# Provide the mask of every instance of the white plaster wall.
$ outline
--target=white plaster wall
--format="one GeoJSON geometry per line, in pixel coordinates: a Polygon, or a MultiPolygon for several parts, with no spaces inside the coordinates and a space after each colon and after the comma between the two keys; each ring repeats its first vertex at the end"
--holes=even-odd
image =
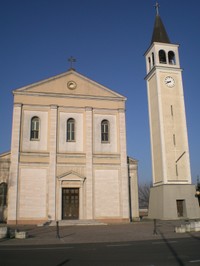
{"type": "Polygon", "coordinates": [[[22,151],[47,151],[48,131],[48,112],[44,111],[31,111],[25,110],[24,112],[23,119],[22,138],[22,151]],[[36,141],[30,140],[31,120],[32,116],[33,117],[36,116],[40,118],[40,131],[39,140],[36,141]]]}
{"type": "Polygon", "coordinates": [[[120,215],[120,210],[119,183],[118,170],[96,170],[95,173],[95,194],[94,192],[95,198],[95,217],[98,218],[111,217],[109,218],[115,217],[119,217],[120,215]]]}
{"type": "Polygon", "coordinates": [[[46,216],[46,206],[47,180],[47,171],[46,169],[26,168],[22,168],[21,171],[19,190],[19,217],[24,218],[45,218],[46,216]]]}
{"type": "Polygon", "coordinates": [[[59,152],[83,152],[83,114],[79,113],[68,113],[60,112],[59,132],[59,152]],[[69,118],[71,118],[75,119],[75,141],[73,142],[67,142],[66,139],[66,123],[69,118]]]}
{"type": "Polygon", "coordinates": [[[107,115],[95,114],[94,117],[94,152],[104,153],[106,152],[108,153],[117,152],[117,133],[116,116],[114,115],[107,115]],[[104,119],[108,120],[110,124],[110,139],[109,143],[102,143],[101,140],[101,123],[104,119]]]}

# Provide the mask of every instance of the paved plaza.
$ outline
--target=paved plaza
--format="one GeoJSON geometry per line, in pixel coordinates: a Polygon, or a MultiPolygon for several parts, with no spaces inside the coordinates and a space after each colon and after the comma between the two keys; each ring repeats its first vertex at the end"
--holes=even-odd
{"type": "MultiPolygon", "coordinates": [[[[67,225],[59,224],[59,232],[56,226],[51,226],[47,225],[43,226],[24,225],[8,226],[13,230],[25,231],[29,234],[27,239],[18,239],[12,238],[0,239],[0,246],[11,245],[46,245],[61,244],[96,243],[111,243],[150,240],[161,240],[179,238],[187,238],[192,237],[200,239],[200,232],[176,233],[175,231],[175,227],[180,225],[186,223],[186,221],[156,221],[156,229],[153,220],[147,220],[143,221],[124,224],[117,224],[83,223],[70,223],[67,225]]],[[[6,226],[5,224],[0,226],[6,226]]]]}

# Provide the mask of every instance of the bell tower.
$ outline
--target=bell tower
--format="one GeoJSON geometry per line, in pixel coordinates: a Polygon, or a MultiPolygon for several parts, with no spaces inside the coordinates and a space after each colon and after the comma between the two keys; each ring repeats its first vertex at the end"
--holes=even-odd
{"type": "Polygon", "coordinates": [[[149,212],[149,218],[160,219],[195,218],[200,217],[200,213],[197,200],[195,197],[195,187],[191,183],[190,161],[185,110],[183,86],[182,81],[182,70],[180,66],[179,55],[179,45],[171,43],[158,11],[159,6],[156,3],[156,17],[150,46],[145,54],[147,74],[145,78],[147,83],[148,103],[150,132],[151,150],[152,163],[153,185],[150,191],[149,212]]]}

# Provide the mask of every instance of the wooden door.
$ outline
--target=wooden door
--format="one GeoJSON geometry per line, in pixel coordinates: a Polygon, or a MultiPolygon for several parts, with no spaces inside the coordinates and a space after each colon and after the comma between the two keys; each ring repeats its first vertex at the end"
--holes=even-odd
{"type": "Polygon", "coordinates": [[[178,217],[183,217],[184,215],[184,200],[178,200],[176,201],[177,203],[177,211],[178,217]]]}
{"type": "Polygon", "coordinates": [[[77,188],[63,188],[62,191],[62,219],[78,219],[79,217],[79,189],[77,188]]]}

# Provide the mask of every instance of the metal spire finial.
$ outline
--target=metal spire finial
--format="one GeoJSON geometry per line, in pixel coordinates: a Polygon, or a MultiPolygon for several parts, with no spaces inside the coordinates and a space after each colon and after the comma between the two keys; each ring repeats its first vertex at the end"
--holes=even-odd
{"type": "Polygon", "coordinates": [[[74,70],[73,65],[74,62],[75,64],[76,60],[72,55],[68,60],[70,63],[70,69],[74,70]]]}
{"type": "Polygon", "coordinates": [[[154,6],[156,10],[156,15],[159,15],[159,8],[160,6],[158,2],[156,2],[156,4],[154,6]]]}

